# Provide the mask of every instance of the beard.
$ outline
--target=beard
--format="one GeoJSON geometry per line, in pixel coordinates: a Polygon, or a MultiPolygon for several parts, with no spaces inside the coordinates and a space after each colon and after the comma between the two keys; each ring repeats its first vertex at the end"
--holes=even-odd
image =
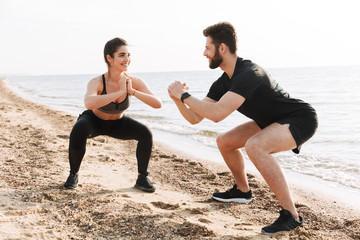
{"type": "Polygon", "coordinates": [[[218,47],[215,52],[215,53],[214,57],[210,59],[209,68],[214,69],[215,69],[220,66],[220,65],[223,61],[223,59],[220,54],[219,51],[218,47]]]}

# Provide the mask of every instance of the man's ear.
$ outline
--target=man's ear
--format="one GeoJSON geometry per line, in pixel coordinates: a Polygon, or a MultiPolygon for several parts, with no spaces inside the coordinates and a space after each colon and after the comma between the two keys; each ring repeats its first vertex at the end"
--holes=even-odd
{"type": "Polygon", "coordinates": [[[219,45],[219,52],[223,54],[226,52],[228,48],[226,44],[222,43],[219,45]]]}

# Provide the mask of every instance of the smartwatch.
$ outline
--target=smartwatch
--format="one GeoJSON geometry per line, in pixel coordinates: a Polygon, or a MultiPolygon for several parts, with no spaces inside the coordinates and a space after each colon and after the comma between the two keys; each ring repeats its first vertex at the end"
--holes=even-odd
{"type": "Polygon", "coordinates": [[[184,100],[189,97],[192,96],[187,92],[186,92],[182,94],[181,97],[181,102],[185,103],[184,102],[184,100]]]}

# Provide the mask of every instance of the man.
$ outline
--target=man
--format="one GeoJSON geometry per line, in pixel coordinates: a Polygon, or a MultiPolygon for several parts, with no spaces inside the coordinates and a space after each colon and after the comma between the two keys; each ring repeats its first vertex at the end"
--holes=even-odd
{"type": "Polygon", "coordinates": [[[220,67],[224,72],[220,78],[213,83],[206,97],[202,101],[189,94],[187,85],[178,81],[171,84],[168,89],[168,93],[175,103],[184,118],[192,124],[198,124],[204,117],[218,123],[236,110],[253,120],[237,126],[229,131],[219,135],[216,140],[219,149],[227,165],[235,178],[235,184],[232,189],[225,192],[214,193],[213,198],[217,201],[246,203],[251,201],[252,194],[247,181],[243,156],[240,149],[245,147],[246,153],[262,175],[271,189],[275,194],[281,207],[280,216],[273,224],[262,228],[262,233],[271,234],[279,231],[290,230],[302,224],[302,218],[298,213],[293,202],[288,185],[281,168],[277,161],[271,154],[288,150],[299,153],[301,145],[313,135],[317,128],[317,116],[315,110],[308,104],[298,99],[293,99],[259,66],[249,60],[245,60],[237,56],[237,39],[235,29],[230,23],[222,22],[204,29],[203,33],[206,38],[206,46],[203,55],[209,59],[209,67],[213,69],[220,67]]]}

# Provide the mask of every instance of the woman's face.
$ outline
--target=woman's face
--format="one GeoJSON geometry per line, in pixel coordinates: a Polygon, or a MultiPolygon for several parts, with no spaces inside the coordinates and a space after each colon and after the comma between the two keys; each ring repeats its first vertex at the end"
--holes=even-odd
{"type": "Polygon", "coordinates": [[[107,58],[109,62],[111,67],[115,68],[122,71],[127,71],[129,65],[131,61],[130,56],[130,54],[127,46],[120,46],[114,54],[114,55],[113,59],[110,55],[107,55],[107,58]]]}

